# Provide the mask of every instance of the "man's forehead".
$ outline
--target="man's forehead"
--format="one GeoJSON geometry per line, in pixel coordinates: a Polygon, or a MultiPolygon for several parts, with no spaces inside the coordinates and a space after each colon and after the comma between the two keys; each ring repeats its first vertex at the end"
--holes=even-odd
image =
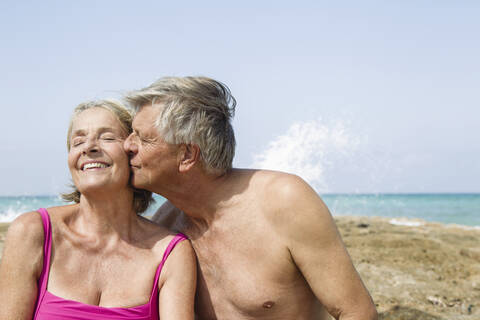
{"type": "Polygon", "coordinates": [[[161,110],[159,107],[150,105],[146,105],[141,107],[140,107],[135,114],[134,119],[134,121],[139,121],[143,122],[146,121],[154,122],[158,116],[161,110]]]}
{"type": "Polygon", "coordinates": [[[160,112],[160,108],[152,107],[151,104],[143,107],[139,108],[134,117],[132,124],[133,130],[149,131],[153,130],[156,131],[155,126],[156,126],[156,122],[160,112]]]}
{"type": "Polygon", "coordinates": [[[152,101],[138,105],[136,107],[136,111],[138,112],[143,109],[150,109],[148,108],[157,109],[163,109],[167,103],[169,101],[167,101],[163,99],[158,99],[153,101],[152,101]]]}

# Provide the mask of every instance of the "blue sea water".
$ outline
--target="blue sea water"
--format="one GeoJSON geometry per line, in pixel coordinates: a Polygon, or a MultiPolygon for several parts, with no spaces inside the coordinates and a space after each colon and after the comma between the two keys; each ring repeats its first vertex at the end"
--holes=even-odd
{"type": "MultiPolygon", "coordinates": [[[[0,222],[11,222],[19,215],[23,213],[36,210],[39,208],[45,208],[69,204],[63,200],[58,196],[7,196],[9,197],[0,196],[0,222]]],[[[154,195],[155,202],[149,207],[145,213],[145,215],[150,215],[154,214],[156,210],[165,200],[162,196],[154,195]]]]}
{"type": "Polygon", "coordinates": [[[426,221],[469,226],[480,227],[480,194],[352,194],[340,194],[336,195],[330,194],[321,196],[329,208],[333,215],[347,215],[374,216],[396,218],[400,217],[421,219],[426,221]]]}
{"type": "MultiPolygon", "coordinates": [[[[432,222],[480,227],[480,194],[325,194],[321,196],[334,216],[349,215],[368,216],[417,218],[432,222]]],[[[24,212],[35,210],[41,207],[48,207],[66,204],[57,196],[17,196],[15,197],[0,197],[0,222],[10,222],[17,216],[24,212]]],[[[147,210],[146,215],[153,214],[158,206],[166,200],[159,196],[155,196],[156,203],[147,210]]]]}

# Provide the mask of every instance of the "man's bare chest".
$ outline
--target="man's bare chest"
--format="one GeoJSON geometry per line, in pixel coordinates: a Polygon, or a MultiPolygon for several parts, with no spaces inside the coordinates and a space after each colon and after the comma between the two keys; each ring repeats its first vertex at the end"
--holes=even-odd
{"type": "Polygon", "coordinates": [[[248,319],[252,317],[262,319],[278,318],[279,314],[291,312],[299,305],[301,299],[311,299],[312,295],[302,276],[291,260],[288,250],[280,244],[272,237],[263,235],[259,237],[255,233],[247,234],[248,235],[232,237],[218,237],[217,241],[193,241],[193,245],[196,250],[199,268],[198,273],[197,296],[197,313],[204,319],[248,319]]]}

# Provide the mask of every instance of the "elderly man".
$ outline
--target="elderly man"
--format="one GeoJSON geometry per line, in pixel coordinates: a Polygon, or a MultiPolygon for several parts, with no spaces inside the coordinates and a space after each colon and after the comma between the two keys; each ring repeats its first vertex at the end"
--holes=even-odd
{"type": "Polygon", "coordinates": [[[134,131],[125,142],[125,149],[131,156],[132,182],[135,187],[157,193],[168,199],[154,216],[155,221],[187,235],[190,239],[198,259],[198,275],[196,313],[199,319],[309,319],[328,319],[327,312],[337,319],[377,319],[377,314],[373,302],[356,271],[346,250],[328,209],[314,190],[298,176],[274,171],[237,169],[232,168],[235,145],[234,133],[231,123],[236,103],[228,88],[215,80],[203,77],[161,78],[148,87],[128,94],[126,98],[137,110],[133,123],[134,131]]]}

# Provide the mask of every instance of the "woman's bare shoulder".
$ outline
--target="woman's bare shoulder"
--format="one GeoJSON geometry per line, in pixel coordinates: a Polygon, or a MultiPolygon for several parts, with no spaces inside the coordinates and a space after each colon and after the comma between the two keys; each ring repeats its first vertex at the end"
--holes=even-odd
{"type": "Polygon", "coordinates": [[[15,219],[9,226],[6,238],[7,242],[18,242],[26,244],[34,245],[42,245],[44,238],[44,229],[42,219],[40,213],[36,211],[30,211],[22,214],[15,219]]]}
{"type": "Polygon", "coordinates": [[[66,204],[68,205],[64,205],[52,207],[47,208],[48,213],[51,219],[51,220],[62,219],[63,219],[72,214],[78,211],[79,205],[80,204],[66,204]]]}
{"type": "Polygon", "coordinates": [[[8,229],[6,237],[2,260],[2,271],[8,270],[18,269],[25,273],[38,277],[42,269],[44,237],[44,229],[41,216],[37,211],[32,211],[20,215],[12,222],[8,229]]]}
{"type": "MultiPolygon", "coordinates": [[[[44,242],[44,227],[41,215],[38,211],[32,211],[21,214],[11,224],[8,229],[6,241],[15,242],[20,242],[20,245],[26,245],[33,248],[38,247],[42,247],[44,242]]],[[[55,224],[55,220],[73,211],[75,206],[76,205],[65,205],[67,206],[50,207],[46,209],[50,218],[52,224],[55,224]]]]}

